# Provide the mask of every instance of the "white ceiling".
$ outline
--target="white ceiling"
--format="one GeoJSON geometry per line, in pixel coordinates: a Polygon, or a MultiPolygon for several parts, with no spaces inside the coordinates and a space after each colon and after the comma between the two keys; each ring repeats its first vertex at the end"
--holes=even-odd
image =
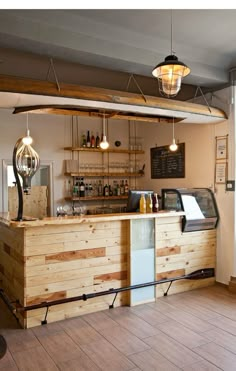
{"type": "MultiPolygon", "coordinates": [[[[171,22],[171,10],[165,10],[78,10],[0,10],[0,48],[10,48],[74,62],[142,75],[151,76],[152,68],[170,54],[171,34],[170,30],[171,22]]],[[[211,87],[221,86],[228,82],[229,69],[236,66],[236,33],[235,28],[236,10],[178,10],[173,10],[173,49],[180,60],[186,63],[191,69],[191,74],[185,78],[184,83],[211,87]]]]}

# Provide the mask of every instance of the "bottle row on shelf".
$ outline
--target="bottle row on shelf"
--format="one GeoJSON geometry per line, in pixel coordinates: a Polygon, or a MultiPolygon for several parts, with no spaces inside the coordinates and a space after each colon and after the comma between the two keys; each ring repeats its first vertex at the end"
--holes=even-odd
{"type": "Polygon", "coordinates": [[[159,208],[159,204],[158,197],[157,193],[149,194],[145,197],[144,193],[142,193],[140,198],[139,205],[140,213],[147,213],[158,212],[159,208]]]}
{"type": "Polygon", "coordinates": [[[81,137],[81,141],[80,143],[81,147],[86,148],[84,147],[91,148],[100,148],[100,144],[102,137],[103,139],[103,134],[101,135],[101,139],[98,132],[96,133],[96,137],[93,132],[92,130],[91,135],[90,137],[90,130],[87,131],[87,137],[85,133],[82,133],[81,137]]]}
{"type": "Polygon", "coordinates": [[[101,180],[97,181],[92,181],[89,183],[85,183],[83,177],[79,178],[76,177],[75,180],[72,191],[72,197],[81,197],[79,198],[88,197],[96,197],[123,196],[128,196],[129,188],[128,181],[126,180],[122,180],[120,181],[114,180],[112,185],[108,184],[103,185],[101,180]]]}
{"type": "MultiPolygon", "coordinates": [[[[83,132],[82,133],[80,137],[80,147],[85,148],[100,148],[100,144],[103,139],[103,132],[99,137],[99,134],[97,131],[95,135],[93,131],[92,130],[90,135],[90,130],[87,130],[87,133],[83,132]]],[[[131,137],[130,140],[129,149],[136,151],[134,150],[141,151],[142,149],[142,145],[140,137],[138,141],[137,142],[136,138],[131,137]]],[[[115,146],[118,147],[121,145],[121,142],[118,140],[115,141],[115,146]]]]}

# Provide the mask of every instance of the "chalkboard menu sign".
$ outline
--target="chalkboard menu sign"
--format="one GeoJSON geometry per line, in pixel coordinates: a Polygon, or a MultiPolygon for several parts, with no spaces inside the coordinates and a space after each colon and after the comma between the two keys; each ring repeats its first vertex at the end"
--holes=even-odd
{"type": "Polygon", "coordinates": [[[172,178],[185,178],[185,143],[178,144],[178,149],[174,152],[170,151],[169,146],[155,147],[150,149],[151,153],[151,179],[172,178]]]}

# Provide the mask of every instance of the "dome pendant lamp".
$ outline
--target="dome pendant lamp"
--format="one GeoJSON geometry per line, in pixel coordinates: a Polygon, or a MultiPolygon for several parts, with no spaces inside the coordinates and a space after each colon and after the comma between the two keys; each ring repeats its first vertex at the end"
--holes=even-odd
{"type": "Polygon", "coordinates": [[[182,79],[190,73],[190,68],[182,62],[178,60],[177,56],[174,55],[172,47],[172,9],[171,12],[171,55],[169,55],[165,58],[164,62],[159,63],[152,71],[153,76],[158,79],[159,90],[161,95],[165,97],[170,98],[174,97],[177,95],[181,88],[182,79]]]}

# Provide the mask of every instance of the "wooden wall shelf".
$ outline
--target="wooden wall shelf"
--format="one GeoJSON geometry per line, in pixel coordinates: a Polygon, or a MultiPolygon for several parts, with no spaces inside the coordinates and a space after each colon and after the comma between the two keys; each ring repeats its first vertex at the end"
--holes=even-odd
{"type": "Polygon", "coordinates": [[[112,173],[108,172],[100,173],[94,173],[88,172],[90,173],[74,172],[68,172],[64,173],[65,176],[78,177],[102,177],[119,177],[123,178],[128,177],[141,177],[145,175],[142,173],[112,173]]]}
{"type": "Polygon", "coordinates": [[[137,154],[142,154],[146,153],[142,150],[136,150],[122,149],[118,149],[112,148],[105,150],[103,150],[99,148],[95,148],[79,147],[66,147],[63,149],[69,151],[86,152],[92,152],[109,153],[114,153],[137,154]]]}
{"type": "Polygon", "coordinates": [[[93,201],[110,200],[127,200],[128,196],[124,195],[126,196],[98,196],[76,197],[65,197],[65,200],[68,201],[93,201]]]}

